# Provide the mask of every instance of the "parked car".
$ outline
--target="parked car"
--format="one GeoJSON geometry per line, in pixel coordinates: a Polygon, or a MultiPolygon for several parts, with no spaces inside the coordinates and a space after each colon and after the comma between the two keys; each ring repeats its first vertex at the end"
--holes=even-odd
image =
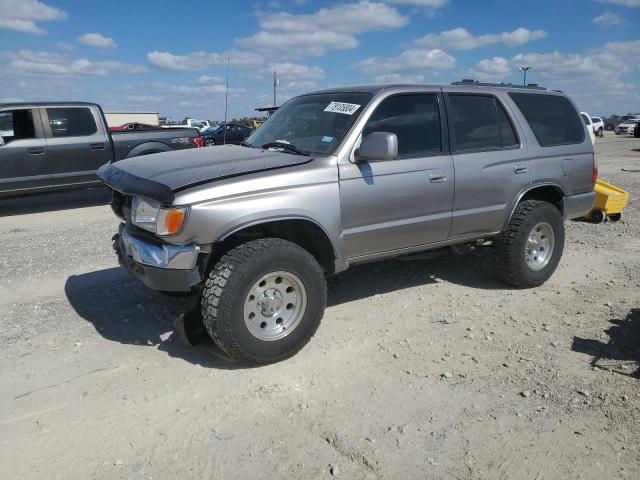
{"type": "Polygon", "coordinates": [[[206,145],[210,146],[226,144],[239,144],[249,136],[253,132],[252,128],[243,125],[231,124],[224,124],[215,127],[211,127],[201,132],[203,138],[206,145]]]}
{"type": "Polygon", "coordinates": [[[127,123],[117,126],[108,127],[111,132],[120,131],[141,130],[145,130],[161,128],[160,126],[134,122],[130,123],[127,123]]]}
{"type": "Polygon", "coordinates": [[[633,134],[635,127],[640,121],[640,119],[629,119],[622,123],[617,126],[615,132],[616,135],[622,135],[633,134]]]}
{"type": "Polygon", "coordinates": [[[102,184],[96,176],[97,169],[104,164],[130,157],[174,150],[181,150],[204,146],[197,129],[187,128],[172,130],[156,129],[109,132],[101,107],[97,104],[77,102],[60,103],[10,103],[0,104],[0,119],[3,141],[0,146],[0,196],[42,192],[57,189],[68,189],[94,186],[102,184]]]}
{"type": "Polygon", "coordinates": [[[591,118],[588,113],[584,112],[580,112],[580,114],[583,120],[584,124],[585,125],[592,143],[595,143],[595,135],[591,118]]]}
{"type": "Polygon", "coordinates": [[[593,133],[597,136],[603,137],[604,135],[604,122],[602,118],[600,117],[591,117],[591,118],[593,133]]]}
{"type": "Polygon", "coordinates": [[[541,285],[554,273],[562,254],[565,237],[563,220],[583,216],[592,209],[597,171],[593,147],[576,108],[567,95],[537,87],[522,87],[462,82],[445,86],[350,86],[314,92],[288,100],[240,146],[171,153],[125,160],[100,168],[99,177],[114,190],[113,209],[122,220],[114,245],[121,265],[147,286],[158,291],[191,293],[198,301],[196,311],[214,342],[230,356],[251,363],[268,363],[291,356],[309,341],[318,327],[326,304],[326,277],[365,262],[443,251],[448,247],[466,245],[495,252],[495,272],[508,283],[523,288],[541,285]]]}

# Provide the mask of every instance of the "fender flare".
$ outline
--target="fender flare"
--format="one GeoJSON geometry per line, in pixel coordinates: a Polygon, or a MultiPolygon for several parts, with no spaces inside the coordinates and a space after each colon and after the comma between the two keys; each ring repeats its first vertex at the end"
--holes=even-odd
{"type": "Polygon", "coordinates": [[[245,229],[261,225],[280,221],[295,220],[307,221],[320,229],[324,234],[332,249],[332,255],[334,259],[338,259],[339,257],[338,251],[332,238],[324,227],[316,220],[310,217],[302,215],[277,215],[270,217],[263,217],[259,219],[242,223],[239,225],[221,235],[215,242],[221,242],[233,235],[245,229]]]}
{"type": "Polygon", "coordinates": [[[519,192],[515,200],[511,206],[510,212],[503,226],[502,230],[504,230],[511,220],[517,206],[521,201],[524,196],[528,193],[539,188],[544,187],[551,187],[557,190],[557,191],[563,199],[566,195],[561,185],[557,183],[553,182],[545,182],[541,183],[532,184],[528,185],[519,192]]]}
{"type": "Polygon", "coordinates": [[[165,144],[160,142],[146,142],[136,146],[127,154],[126,158],[134,157],[148,153],[156,153],[163,152],[172,151],[172,148],[165,144]]]}

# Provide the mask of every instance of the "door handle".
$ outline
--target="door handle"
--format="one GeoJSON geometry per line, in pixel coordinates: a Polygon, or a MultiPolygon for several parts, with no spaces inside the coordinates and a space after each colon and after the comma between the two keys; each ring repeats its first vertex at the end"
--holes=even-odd
{"type": "Polygon", "coordinates": [[[92,150],[102,150],[105,148],[105,144],[103,143],[93,143],[89,145],[92,150]]]}
{"type": "Polygon", "coordinates": [[[528,170],[527,166],[517,165],[516,166],[515,164],[514,169],[515,174],[522,174],[527,172],[528,170]]]}
{"type": "Polygon", "coordinates": [[[44,154],[44,148],[42,147],[28,147],[27,149],[27,153],[31,155],[39,155],[44,154]]]}
{"type": "Polygon", "coordinates": [[[443,174],[431,174],[429,178],[431,184],[432,183],[443,183],[447,181],[447,176],[443,174]]]}

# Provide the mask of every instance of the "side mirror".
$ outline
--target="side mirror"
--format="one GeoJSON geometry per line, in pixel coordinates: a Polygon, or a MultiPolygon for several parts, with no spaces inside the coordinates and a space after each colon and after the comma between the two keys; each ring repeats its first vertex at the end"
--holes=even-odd
{"type": "Polygon", "coordinates": [[[384,161],[389,160],[395,160],[398,155],[398,142],[396,134],[387,132],[372,132],[363,139],[359,148],[355,151],[354,156],[356,162],[384,161]]]}

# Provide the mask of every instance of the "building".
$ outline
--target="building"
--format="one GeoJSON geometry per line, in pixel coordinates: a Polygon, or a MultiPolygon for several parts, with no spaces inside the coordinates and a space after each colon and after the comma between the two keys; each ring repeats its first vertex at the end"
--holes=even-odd
{"type": "Polygon", "coordinates": [[[159,112],[105,112],[106,121],[109,127],[121,125],[127,123],[141,123],[151,125],[159,125],[159,112]]]}

